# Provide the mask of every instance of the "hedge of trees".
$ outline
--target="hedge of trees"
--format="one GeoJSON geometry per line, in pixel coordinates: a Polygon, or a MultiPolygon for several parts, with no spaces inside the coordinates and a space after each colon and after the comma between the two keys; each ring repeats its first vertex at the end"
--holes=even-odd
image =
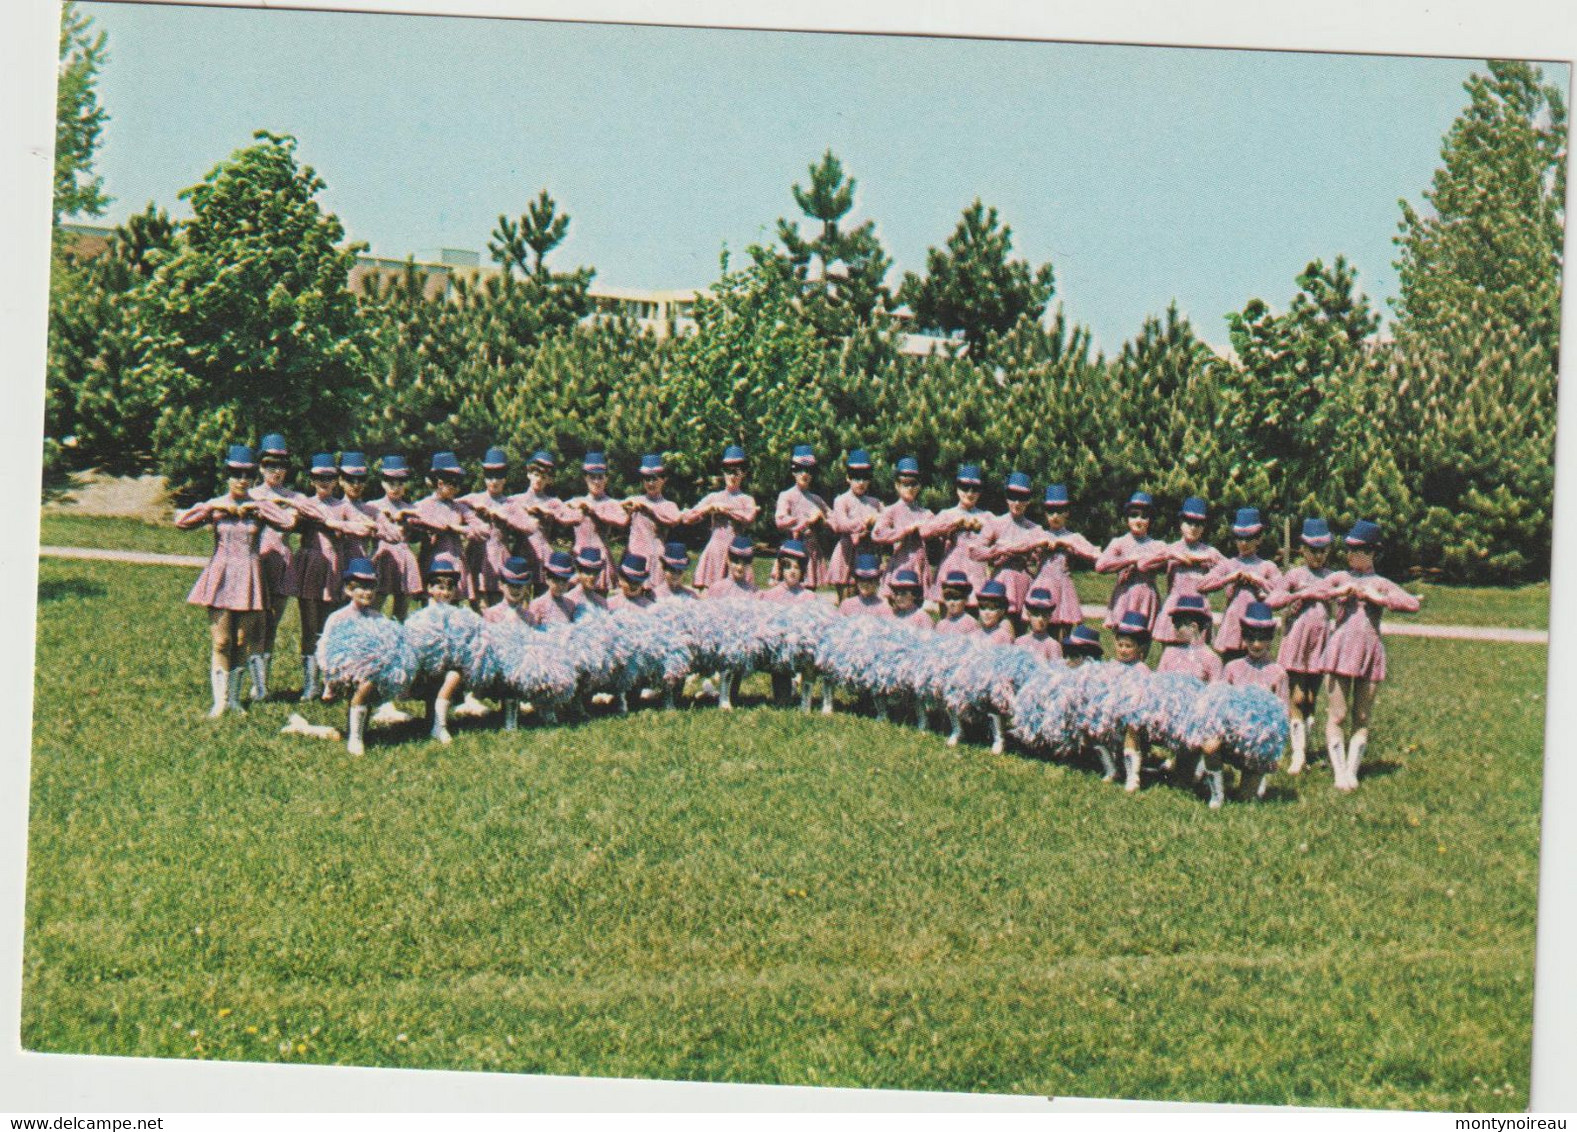
{"type": "Polygon", "coordinates": [[[351,448],[418,458],[447,447],[472,460],[497,442],[521,457],[545,445],[570,462],[590,447],[609,453],[616,490],[631,486],[641,453],[666,452],[677,498],[707,489],[721,445],[737,440],[757,458],[757,492],[777,489],[793,444],[810,442],[829,457],[861,445],[888,468],[899,455],[919,456],[933,505],[951,499],[950,474],[960,460],[981,460],[997,483],[1015,467],[1071,487],[1077,523],[1096,537],[1117,530],[1120,500],[1144,486],[1167,508],[1191,493],[1207,496],[1220,511],[1252,503],[1289,522],[1317,512],[1338,523],[1376,518],[1392,535],[1388,567],[1475,582],[1548,577],[1565,164],[1565,104],[1529,64],[1495,61],[1468,82],[1469,105],[1450,130],[1422,213],[1402,201],[1395,319],[1389,339],[1344,258],[1309,263],[1280,310],[1257,298],[1227,316],[1235,358],[1219,358],[1175,309],[1148,320],[1110,359],[1092,351],[1089,332],[1052,307],[1053,271],[1012,259],[1011,230],[978,199],[964,209],[957,232],[893,293],[884,282],[890,264],[869,221],[853,225],[854,184],[830,152],[792,190],[804,220],[779,220],[777,242],[722,261],[718,281],[695,302],[695,332],[659,339],[620,319],[588,319],[590,269],[556,272],[546,262],[571,222],[544,191],[516,221],[502,215],[488,245],[500,272],[441,301],[426,298],[419,267],[352,292],[347,282],[357,249],[318,202],[323,182],[295,159],[295,140],[262,132],[185,193],[193,217],[174,224],[151,206],[116,230],[107,254],[79,262],[60,241],[53,280],[45,451],[50,466],[162,471],[183,496],[214,491],[224,442],[282,430],[300,451],[351,448]],[[923,359],[899,352],[902,329],[949,335],[957,346],[923,359]],[[914,313],[907,325],[892,316],[900,301],[914,313]]]}

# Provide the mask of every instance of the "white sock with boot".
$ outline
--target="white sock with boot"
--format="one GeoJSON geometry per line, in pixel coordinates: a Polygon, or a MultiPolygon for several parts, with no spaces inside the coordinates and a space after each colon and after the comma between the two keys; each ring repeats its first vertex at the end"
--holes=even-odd
{"type": "Polygon", "coordinates": [[[1225,798],[1224,771],[1219,769],[1205,772],[1210,791],[1209,804],[1209,809],[1218,809],[1222,807],[1225,798]]]}
{"type": "Polygon", "coordinates": [[[1125,791],[1129,793],[1137,792],[1140,788],[1141,752],[1130,748],[1125,748],[1124,757],[1126,768],[1125,791]]]}
{"type": "Polygon", "coordinates": [[[514,698],[506,698],[503,702],[504,715],[503,730],[508,731],[516,731],[518,726],[519,700],[514,698]]]}
{"type": "Polygon", "coordinates": [[[1112,753],[1105,746],[1097,746],[1096,750],[1101,762],[1104,771],[1103,780],[1108,782],[1115,781],[1118,776],[1118,769],[1112,753]]]}
{"type": "Polygon", "coordinates": [[[1289,724],[1291,747],[1291,760],[1286,773],[1293,776],[1300,774],[1306,763],[1307,733],[1307,724],[1302,717],[1292,714],[1289,724]]]}
{"type": "Polygon", "coordinates": [[[732,692],[733,674],[729,672],[720,673],[719,708],[723,710],[732,710],[732,692]]]}
{"type": "Polygon", "coordinates": [[[250,691],[250,698],[254,703],[265,701],[267,697],[267,668],[264,654],[258,653],[247,658],[247,666],[251,674],[252,680],[250,691]]]}
{"type": "Polygon", "coordinates": [[[1002,754],[1005,749],[1005,737],[1002,718],[999,714],[992,712],[989,716],[993,739],[991,747],[991,751],[996,754],[1002,754]]]}
{"type": "Polygon", "coordinates": [[[946,740],[947,746],[956,747],[961,739],[962,724],[960,714],[949,710],[948,714],[950,725],[950,731],[946,740]]]}
{"type": "Polygon", "coordinates": [[[227,675],[227,705],[229,710],[239,714],[246,714],[246,710],[242,702],[242,694],[245,683],[246,668],[238,667],[230,670],[227,675]]]}
{"type": "Polygon", "coordinates": [[[303,689],[299,701],[305,703],[314,700],[320,692],[316,659],[314,655],[304,655],[301,659],[303,675],[303,689]]]}
{"type": "Polygon", "coordinates": [[[359,756],[365,753],[364,735],[369,712],[368,706],[362,705],[354,705],[349,708],[347,751],[351,756],[359,756]]]}
{"type": "Polygon", "coordinates": [[[1346,776],[1349,789],[1356,789],[1359,785],[1359,768],[1363,757],[1366,751],[1368,737],[1366,727],[1354,731],[1348,745],[1346,769],[1346,776]]]}
{"type": "Polygon", "coordinates": [[[1332,737],[1328,735],[1327,740],[1328,757],[1331,764],[1335,787],[1340,790],[1347,790],[1347,766],[1343,740],[1339,737],[1332,737]]]}
{"type": "Polygon", "coordinates": [[[224,667],[212,667],[210,676],[213,703],[207,718],[218,718],[224,714],[227,706],[229,673],[224,667]]]}
{"type": "Polygon", "coordinates": [[[803,675],[800,680],[800,709],[804,714],[811,711],[814,694],[813,679],[803,675]]]}
{"type": "Polygon", "coordinates": [[[822,683],[822,691],[821,714],[830,716],[834,711],[834,691],[832,681],[824,679],[822,683]]]}
{"type": "Polygon", "coordinates": [[[436,698],[433,703],[433,719],[430,737],[445,745],[451,742],[451,736],[447,728],[447,720],[449,708],[449,702],[441,698],[436,698]]]}

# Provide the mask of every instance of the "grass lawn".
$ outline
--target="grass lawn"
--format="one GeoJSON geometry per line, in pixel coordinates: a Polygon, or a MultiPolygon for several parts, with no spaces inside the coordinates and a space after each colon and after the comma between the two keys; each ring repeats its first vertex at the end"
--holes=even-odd
{"type": "MultiPolygon", "coordinates": [[[[652,712],[506,736],[489,725],[460,731],[452,748],[375,729],[367,757],[352,761],[340,746],[277,735],[290,702],[208,723],[203,615],[182,604],[191,570],[45,560],[41,568],[22,1042],[37,1051],[730,1081],[1452,1110],[1522,1110],[1528,1102],[1545,652],[1541,647],[1396,639],[1363,790],[1338,796],[1323,765],[1263,803],[1211,812],[1189,792],[1159,785],[1131,799],[1089,770],[967,748],[845,713],[831,720],[774,710],[652,712]]],[[[339,725],[340,711],[319,705],[308,714],[339,725]]],[[[298,679],[288,662],[275,676],[281,690],[298,679]]]]}

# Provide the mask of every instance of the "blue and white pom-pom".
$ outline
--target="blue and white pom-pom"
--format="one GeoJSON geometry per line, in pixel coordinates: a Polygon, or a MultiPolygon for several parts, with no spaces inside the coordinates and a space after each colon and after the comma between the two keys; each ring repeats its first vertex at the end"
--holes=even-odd
{"type": "Polygon", "coordinates": [[[764,618],[763,603],[751,598],[727,598],[688,603],[681,607],[693,646],[693,661],[696,671],[741,673],[757,668],[761,662],[762,643],[761,628],[764,618]]]}
{"type": "Polygon", "coordinates": [[[816,671],[818,667],[816,662],[817,648],[832,625],[841,619],[829,603],[816,600],[779,604],[767,614],[762,629],[764,667],[769,671],[783,675],[816,671]]]}
{"type": "Polygon", "coordinates": [[[989,696],[990,710],[1004,716],[1010,716],[1021,688],[1038,677],[1050,667],[1047,662],[1026,648],[996,644],[992,646],[986,664],[990,681],[989,696]]]}
{"type": "Polygon", "coordinates": [[[1047,665],[1040,672],[1021,687],[1015,697],[1012,712],[1012,726],[1015,733],[1027,746],[1056,755],[1073,754],[1079,743],[1071,709],[1074,698],[1070,671],[1059,666],[1047,665]]]}
{"type": "Polygon", "coordinates": [[[694,669],[693,650],[689,621],[682,611],[685,606],[694,603],[694,599],[669,599],[655,604],[647,610],[647,616],[655,641],[654,650],[657,656],[657,668],[666,684],[681,684],[694,669]]]}
{"type": "Polygon", "coordinates": [[[642,686],[656,686],[665,683],[672,644],[665,637],[665,624],[645,608],[631,607],[617,610],[605,620],[609,630],[607,639],[608,689],[625,695],[642,686]]]}
{"type": "Polygon", "coordinates": [[[510,675],[518,664],[525,647],[532,638],[542,636],[541,631],[516,617],[498,621],[484,621],[483,635],[485,650],[484,672],[472,684],[473,690],[486,694],[502,696],[514,694],[509,685],[510,675]]]}
{"type": "Polygon", "coordinates": [[[1191,723],[1198,701],[1206,689],[1206,684],[1192,675],[1178,672],[1154,673],[1149,682],[1146,732],[1153,741],[1175,753],[1192,745],[1190,739],[1191,723]]]}
{"type": "Polygon", "coordinates": [[[483,619],[467,607],[434,602],[412,614],[405,623],[407,638],[416,657],[418,678],[439,678],[449,671],[459,671],[469,685],[488,674],[483,619]]]}
{"type": "Polygon", "coordinates": [[[380,615],[341,618],[330,625],[320,639],[317,655],[324,680],[332,686],[355,686],[364,681],[371,681],[376,697],[381,700],[392,700],[402,696],[409,688],[416,675],[417,661],[409,643],[405,627],[398,622],[380,615]]]}
{"type": "Polygon", "coordinates": [[[612,660],[610,654],[612,643],[611,616],[601,610],[576,619],[572,624],[554,626],[547,634],[551,643],[576,674],[578,686],[583,693],[592,693],[609,690],[612,680],[612,660]]]}
{"type": "Polygon", "coordinates": [[[530,634],[513,666],[505,676],[511,693],[524,701],[531,703],[538,712],[554,710],[573,699],[577,691],[578,675],[574,666],[563,654],[561,641],[553,632],[536,632],[530,634]]]}
{"type": "Polygon", "coordinates": [[[1263,688],[1212,683],[1197,701],[1184,729],[1191,745],[1198,746],[1213,738],[1220,738],[1222,759],[1243,770],[1266,772],[1276,769],[1288,739],[1289,724],[1286,710],[1278,697],[1263,688]]]}
{"type": "Polygon", "coordinates": [[[879,686],[876,674],[878,660],[891,646],[893,629],[884,627],[882,619],[871,617],[842,617],[831,624],[817,645],[814,659],[815,667],[834,683],[855,694],[867,696],[887,692],[886,688],[879,686]]]}
{"type": "Polygon", "coordinates": [[[1085,663],[1070,674],[1070,681],[1072,721],[1081,743],[1109,747],[1120,747],[1125,737],[1133,704],[1130,668],[1112,661],[1085,663]]]}
{"type": "Polygon", "coordinates": [[[988,667],[992,646],[977,636],[955,636],[941,635],[924,650],[925,663],[917,669],[913,691],[928,701],[943,703],[954,714],[990,711],[993,679],[988,667]]]}

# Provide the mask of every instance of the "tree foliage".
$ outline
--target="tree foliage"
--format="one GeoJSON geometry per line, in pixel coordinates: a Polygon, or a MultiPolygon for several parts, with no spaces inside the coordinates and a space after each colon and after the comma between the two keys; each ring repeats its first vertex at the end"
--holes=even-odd
{"type": "Polygon", "coordinates": [[[63,6],[60,36],[53,200],[53,220],[57,225],[63,216],[102,216],[111,199],[103,191],[103,178],[94,174],[93,161],[108,115],[97,99],[98,74],[108,59],[105,33],[93,27],[93,21],[68,0],[63,6]]]}

